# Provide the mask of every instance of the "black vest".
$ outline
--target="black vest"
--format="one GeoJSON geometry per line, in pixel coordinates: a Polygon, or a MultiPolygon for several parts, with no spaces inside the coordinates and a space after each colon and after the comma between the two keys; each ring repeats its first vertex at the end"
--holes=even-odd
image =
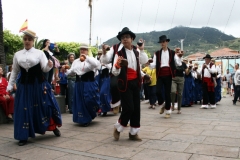
{"type": "Polygon", "coordinates": [[[30,68],[29,68],[28,72],[25,70],[27,69],[25,69],[20,66],[21,74],[19,81],[20,79],[20,83],[25,84],[29,84],[34,83],[37,78],[38,80],[38,82],[41,83],[44,81],[44,78],[40,63],[38,63],[38,64],[30,68]]]}
{"type": "MultiPolygon", "coordinates": [[[[174,58],[175,54],[175,51],[171,50],[168,48],[169,56],[169,64],[171,71],[171,72],[172,77],[176,77],[175,76],[176,67],[174,58]]],[[[158,77],[161,65],[161,61],[162,49],[160,50],[155,53],[156,57],[156,75],[158,79],[158,77]]]]}
{"type": "Polygon", "coordinates": [[[76,82],[82,81],[87,82],[91,81],[90,82],[96,81],[95,80],[94,74],[96,74],[92,71],[88,71],[90,72],[87,72],[84,74],[80,76],[78,75],[76,75],[76,82]]]}
{"type": "MultiPolygon", "coordinates": [[[[121,71],[119,75],[118,76],[118,88],[120,92],[125,92],[127,88],[127,82],[128,84],[127,75],[127,71],[128,67],[127,66],[125,67],[121,67],[121,71]]],[[[137,76],[139,88],[140,88],[141,84],[141,75],[139,61],[139,52],[135,49],[133,47],[133,51],[136,57],[137,67],[137,76]]],[[[123,46],[122,51],[121,49],[118,53],[117,52],[118,56],[122,56],[123,58],[127,59],[127,57],[126,52],[124,47],[123,46]]]]}

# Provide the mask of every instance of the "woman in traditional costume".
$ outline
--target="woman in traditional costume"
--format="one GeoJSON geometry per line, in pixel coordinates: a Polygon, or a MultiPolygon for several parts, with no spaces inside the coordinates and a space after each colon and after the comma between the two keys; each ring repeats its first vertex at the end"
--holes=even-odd
{"type": "MultiPolygon", "coordinates": [[[[99,78],[100,102],[100,108],[101,114],[102,116],[106,116],[107,114],[111,109],[111,102],[112,98],[110,92],[110,75],[109,71],[110,71],[112,67],[112,63],[106,64],[101,63],[100,56],[99,59],[99,60],[101,64],[101,68],[99,72],[99,78]]],[[[102,52],[102,50],[99,50],[98,53],[98,55],[101,56],[102,52]]]]}
{"type": "Polygon", "coordinates": [[[72,64],[71,68],[66,72],[67,75],[76,74],[76,81],[74,91],[73,104],[72,108],[73,116],[73,122],[81,124],[86,127],[96,116],[96,112],[97,112],[100,105],[100,98],[98,82],[95,78],[95,77],[98,73],[98,71],[97,71],[100,67],[100,62],[96,59],[93,57],[88,56],[88,52],[89,48],[87,44],[81,44],[80,51],[80,58],[76,59],[72,64]]]}
{"type": "Polygon", "coordinates": [[[30,30],[23,31],[24,34],[23,39],[24,49],[14,54],[12,71],[8,86],[6,91],[11,91],[16,81],[18,73],[21,72],[20,76],[14,104],[14,138],[19,140],[19,146],[23,146],[27,143],[28,137],[34,138],[36,133],[43,134],[47,131],[53,131],[56,136],[60,136],[61,134],[57,127],[58,126],[59,128],[62,124],[61,116],[59,107],[53,94],[51,90],[51,86],[44,77],[43,72],[48,72],[53,66],[52,61],[48,61],[44,53],[40,50],[33,48],[34,40],[36,37],[36,33],[30,30]]]}

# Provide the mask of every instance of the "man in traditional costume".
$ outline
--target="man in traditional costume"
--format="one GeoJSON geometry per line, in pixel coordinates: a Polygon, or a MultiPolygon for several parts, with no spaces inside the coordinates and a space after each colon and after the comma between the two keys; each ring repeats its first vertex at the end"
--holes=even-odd
{"type": "Polygon", "coordinates": [[[140,128],[140,95],[139,97],[141,83],[142,79],[141,75],[140,64],[145,64],[148,60],[147,54],[143,51],[138,52],[133,46],[132,43],[136,36],[133,32],[129,30],[126,26],[122,31],[118,33],[117,37],[123,45],[122,49],[117,52],[114,58],[114,65],[112,69],[113,75],[118,76],[118,89],[120,93],[122,110],[121,114],[118,121],[114,126],[114,133],[113,133],[115,140],[119,140],[120,134],[127,125],[130,120],[130,126],[129,139],[132,140],[141,141],[141,139],[138,135],[140,128]]]}
{"type": "MultiPolygon", "coordinates": [[[[184,72],[186,76],[187,75],[189,74],[188,66],[187,68],[186,62],[185,64],[183,61],[181,66],[177,66],[176,69],[176,76],[173,78],[172,79],[171,96],[172,104],[172,110],[174,110],[176,93],[177,93],[177,106],[178,112],[176,113],[181,114],[182,98],[183,94],[182,96],[184,84],[184,72]]],[[[181,52],[180,48],[176,48],[175,51],[175,53],[177,53],[181,52]]]]}
{"type": "Polygon", "coordinates": [[[212,63],[211,62],[212,57],[208,54],[203,58],[205,61],[204,65],[203,63],[202,72],[202,76],[203,98],[203,103],[201,107],[201,108],[205,109],[212,108],[212,109],[216,108],[215,98],[214,83],[213,77],[217,76],[216,75],[216,68],[214,64],[212,63]]]}
{"type": "MultiPolygon", "coordinates": [[[[119,93],[117,85],[118,77],[111,73],[112,69],[110,71],[110,78],[111,76],[110,83],[110,90],[112,98],[111,105],[112,110],[113,108],[113,113],[115,114],[119,113],[119,109],[121,105],[120,97],[120,93],[119,93]]],[[[107,45],[103,45],[102,48],[103,52],[101,57],[100,59],[102,64],[107,64],[111,63],[113,67],[114,64],[113,63],[115,56],[119,50],[120,51],[123,47],[124,46],[120,41],[120,43],[113,45],[111,48],[107,45]]],[[[138,47],[133,46],[138,52],[145,53],[144,50],[144,41],[141,46],[136,46],[138,47]]]]}
{"type": "Polygon", "coordinates": [[[166,109],[166,118],[169,118],[171,114],[171,94],[172,78],[176,76],[175,75],[176,66],[181,66],[182,64],[181,58],[182,54],[183,53],[179,53],[175,54],[175,51],[169,49],[168,46],[170,39],[168,39],[166,35],[163,35],[159,37],[159,42],[162,48],[154,54],[153,61],[154,62],[149,65],[153,68],[156,68],[157,84],[157,93],[158,103],[161,107],[160,111],[160,115],[164,113],[164,109],[166,109]],[[162,97],[162,89],[164,85],[165,99],[165,107],[164,105],[164,101],[162,97]]]}

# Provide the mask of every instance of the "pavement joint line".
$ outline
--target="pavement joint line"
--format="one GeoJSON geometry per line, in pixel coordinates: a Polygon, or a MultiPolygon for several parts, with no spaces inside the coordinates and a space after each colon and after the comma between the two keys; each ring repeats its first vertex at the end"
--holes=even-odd
{"type": "MultiPolygon", "coordinates": [[[[125,160],[121,158],[118,158],[107,156],[95,154],[89,153],[86,152],[73,150],[62,148],[52,146],[44,145],[32,142],[30,143],[33,144],[33,145],[41,148],[55,150],[55,151],[59,151],[67,153],[71,153],[77,155],[85,156],[88,157],[101,159],[106,160],[125,160]]],[[[7,139],[9,141],[14,142],[17,141],[11,138],[5,137],[1,137],[0,135],[0,140],[5,140],[7,139]]]]}
{"type": "Polygon", "coordinates": [[[118,158],[107,156],[100,155],[96,154],[89,153],[81,151],[72,150],[68,149],[60,148],[52,146],[50,146],[39,144],[34,143],[34,145],[41,148],[55,150],[55,151],[59,151],[63,152],[70,153],[83,156],[89,157],[102,159],[107,160],[123,160],[125,159],[118,158]]]}
{"type": "Polygon", "coordinates": [[[9,156],[3,155],[0,154],[0,156],[9,158],[17,160],[21,160],[20,159],[14,158],[9,156]]]}

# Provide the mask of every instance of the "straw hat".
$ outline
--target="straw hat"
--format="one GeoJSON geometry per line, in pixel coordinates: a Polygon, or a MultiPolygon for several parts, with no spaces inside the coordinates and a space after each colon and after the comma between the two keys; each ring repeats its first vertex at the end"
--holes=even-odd
{"type": "Polygon", "coordinates": [[[21,32],[25,33],[24,34],[29,36],[33,38],[37,38],[36,33],[28,29],[21,32]]]}
{"type": "Polygon", "coordinates": [[[80,49],[84,48],[85,49],[89,49],[90,48],[88,44],[84,43],[81,43],[80,49]]]}
{"type": "Polygon", "coordinates": [[[98,54],[102,54],[103,53],[102,49],[99,49],[98,52],[98,54]]]}

